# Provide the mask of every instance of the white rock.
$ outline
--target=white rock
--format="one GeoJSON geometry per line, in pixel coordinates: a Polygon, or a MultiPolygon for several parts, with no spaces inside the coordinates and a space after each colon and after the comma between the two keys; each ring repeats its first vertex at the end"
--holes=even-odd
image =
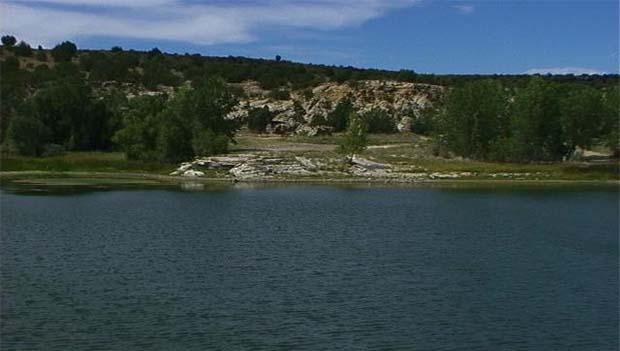
{"type": "Polygon", "coordinates": [[[206,174],[205,173],[201,171],[191,170],[192,169],[185,171],[183,174],[184,177],[202,177],[206,174]]]}
{"type": "Polygon", "coordinates": [[[356,165],[366,169],[372,170],[373,169],[383,169],[387,168],[387,165],[385,164],[380,163],[368,160],[354,155],[352,159],[352,162],[356,165]]]}

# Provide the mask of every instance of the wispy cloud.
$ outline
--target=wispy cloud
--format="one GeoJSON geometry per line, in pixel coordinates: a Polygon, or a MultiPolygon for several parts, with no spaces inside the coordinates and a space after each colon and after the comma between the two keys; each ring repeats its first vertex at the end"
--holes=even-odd
{"type": "Polygon", "coordinates": [[[411,6],[421,0],[277,0],[230,1],[214,0],[198,2],[185,0],[9,0],[0,4],[3,15],[2,31],[14,34],[34,44],[52,44],[62,40],[80,37],[99,36],[182,41],[204,45],[248,42],[257,40],[262,29],[276,27],[322,31],[359,25],[369,20],[380,17],[390,10],[411,6]]]}
{"type": "Polygon", "coordinates": [[[452,7],[462,14],[470,14],[474,12],[475,10],[475,6],[470,4],[459,4],[457,5],[453,5],[452,7]]]}
{"type": "Polygon", "coordinates": [[[606,74],[607,72],[602,71],[595,69],[579,67],[555,67],[551,68],[536,68],[530,69],[524,72],[524,74],[558,74],[556,75],[571,74],[580,75],[584,74],[589,75],[606,74]]]}

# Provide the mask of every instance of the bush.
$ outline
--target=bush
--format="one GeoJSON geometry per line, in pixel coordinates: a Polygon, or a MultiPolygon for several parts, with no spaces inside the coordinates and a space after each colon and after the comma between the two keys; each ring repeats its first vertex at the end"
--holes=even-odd
{"type": "Polygon", "coordinates": [[[560,160],[573,151],[567,142],[565,133],[563,131],[560,92],[557,86],[539,77],[533,77],[525,88],[519,90],[515,96],[512,108],[512,122],[509,127],[516,146],[513,157],[515,161],[523,162],[532,161],[553,161],[560,160]]]}
{"type": "Polygon", "coordinates": [[[261,133],[265,132],[267,125],[272,121],[273,115],[267,106],[264,107],[251,109],[248,113],[248,118],[247,122],[248,124],[248,128],[252,131],[261,133]]]}
{"type": "Polygon", "coordinates": [[[288,90],[284,89],[273,89],[269,94],[270,97],[276,100],[286,100],[290,99],[290,93],[288,90]]]}
{"type": "Polygon", "coordinates": [[[152,57],[143,64],[143,71],[142,82],[145,87],[153,89],[157,87],[158,85],[175,86],[179,85],[180,81],[179,77],[173,74],[166,61],[164,56],[160,54],[152,57]]]}
{"type": "Polygon", "coordinates": [[[508,99],[503,88],[498,82],[489,80],[466,83],[461,87],[452,89],[446,96],[443,109],[438,116],[437,132],[443,134],[445,145],[451,151],[460,156],[481,159],[489,159],[490,146],[496,139],[506,136],[510,128],[510,121],[507,111],[507,105],[508,99]]]}
{"type": "Polygon", "coordinates": [[[354,112],[353,105],[350,99],[348,98],[339,102],[335,109],[327,115],[326,122],[327,125],[333,127],[335,132],[343,131],[347,128],[349,120],[350,115],[354,112]]]}
{"type": "Polygon", "coordinates": [[[45,51],[39,50],[36,55],[36,58],[38,61],[45,62],[47,61],[47,55],[45,51]]]}
{"type": "Polygon", "coordinates": [[[431,134],[434,128],[435,121],[437,118],[439,112],[437,109],[428,107],[418,112],[417,118],[413,112],[412,114],[411,131],[416,134],[429,135],[431,134]]]}
{"type": "Polygon", "coordinates": [[[51,144],[45,144],[43,148],[42,156],[45,157],[59,156],[64,154],[66,150],[65,149],[62,145],[49,143],[51,144]]]}
{"type": "Polygon", "coordinates": [[[13,52],[14,52],[16,56],[28,57],[32,57],[33,51],[29,44],[25,43],[26,42],[21,41],[18,45],[13,48],[13,52]]]}
{"type": "Polygon", "coordinates": [[[348,119],[350,122],[344,137],[339,144],[338,152],[345,155],[350,163],[354,155],[364,150],[367,145],[367,127],[364,121],[356,114],[352,112],[348,119]]]}
{"type": "Polygon", "coordinates": [[[14,46],[15,45],[17,41],[15,37],[10,35],[5,35],[1,37],[1,41],[4,46],[9,48],[14,46]]]}
{"type": "Polygon", "coordinates": [[[302,91],[302,94],[305,100],[311,100],[314,96],[314,94],[312,90],[313,89],[307,88],[302,91]]]}
{"type": "Polygon", "coordinates": [[[135,159],[174,162],[185,160],[197,155],[206,155],[225,152],[237,128],[236,122],[229,120],[225,118],[237,102],[220,79],[210,79],[199,84],[195,89],[183,88],[171,99],[167,101],[164,96],[135,98],[130,103],[129,108],[124,117],[124,127],[115,134],[114,140],[126,153],[128,158],[135,159]]]}
{"type": "Polygon", "coordinates": [[[396,124],[394,120],[390,114],[386,111],[379,108],[375,108],[365,113],[360,117],[365,121],[368,133],[394,133],[398,131],[396,124]]]}
{"type": "Polygon", "coordinates": [[[74,56],[76,55],[77,51],[77,47],[73,42],[66,41],[57,45],[51,50],[51,54],[55,61],[64,62],[71,61],[74,56]]]}
{"type": "Polygon", "coordinates": [[[218,135],[208,129],[201,132],[194,136],[192,140],[192,146],[195,156],[206,156],[218,154],[222,154],[227,153],[228,149],[229,139],[224,135],[218,135]]]}
{"type": "Polygon", "coordinates": [[[43,151],[43,147],[46,141],[48,135],[48,131],[42,122],[38,119],[33,117],[22,115],[17,115],[11,121],[7,133],[7,137],[14,150],[21,155],[32,156],[40,156],[43,151]]]}

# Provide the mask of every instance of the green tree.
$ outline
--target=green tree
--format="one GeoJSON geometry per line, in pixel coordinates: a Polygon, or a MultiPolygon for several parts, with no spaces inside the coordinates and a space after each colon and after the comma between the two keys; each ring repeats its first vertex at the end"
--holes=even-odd
{"type": "Polygon", "coordinates": [[[192,120],[194,116],[185,115],[178,113],[178,109],[183,107],[178,105],[181,103],[174,98],[164,110],[159,118],[157,146],[158,158],[160,161],[171,162],[179,162],[193,158],[195,155],[192,143],[194,139],[194,132],[199,132],[192,129],[192,120]]]}
{"type": "Polygon", "coordinates": [[[512,119],[511,128],[514,140],[512,144],[515,146],[510,159],[517,161],[547,161],[560,160],[572,151],[565,143],[562,125],[561,102],[558,90],[556,86],[540,77],[533,77],[526,87],[517,91],[512,108],[512,119]]]}
{"type": "Polygon", "coordinates": [[[0,62],[0,142],[4,142],[10,121],[17,113],[17,110],[23,102],[28,94],[28,85],[29,81],[27,71],[21,70],[19,60],[15,57],[11,56],[0,62]]]}
{"type": "Polygon", "coordinates": [[[64,79],[52,83],[39,91],[27,100],[29,116],[42,122],[49,130],[49,143],[61,145],[70,150],[101,150],[109,148],[111,135],[113,131],[109,130],[109,121],[111,114],[104,101],[98,100],[93,97],[90,88],[80,80],[70,79],[64,79]]]}
{"type": "Polygon", "coordinates": [[[590,147],[595,136],[600,133],[600,127],[603,122],[605,110],[603,104],[602,92],[590,87],[573,88],[562,101],[561,110],[561,122],[563,130],[563,138],[569,151],[574,150],[576,146],[584,148],[590,147]]]}
{"type": "Polygon", "coordinates": [[[13,48],[13,52],[14,52],[16,56],[29,57],[31,57],[33,53],[31,46],[27,43],[23,41],[20,41],[18,45],[13,48]]]}
{"type": "Polygon", "coordinates": [[[33,117],[39,120],[49,128],[50,132],[50,142],[64,146],[68,149],[80,149],[87,143],[87,139],[85,129],[87,124],[84,119],[89,109],[90,103],[90,92],[87,86],[83,85],[82,82],[74,80],[61,80],[53,83],[37,92],[28,102],[32,105],[31,112],[33,117]]]}
{"type": "Polygon", "coordinates": [[[396,124],[392,116],[385,110],[378,108],[374,108],[362,114],[361,117],[364,121],[367,127],[369,133],[394,133],[398,131],[396,124]]]}
{"type": "Polygon", "coordinates": [[[194,89],[182,89],[168,104],[166,108],[162,113],[160,133],[158,141],[158,149],[160,159],[173,162],[181,161],[197,155],[203,156],[210,152],[218,151],[222,152],[233,139],[237,126],[236,122],[225,117],[233,109],[237,101],[221,79],[209,79],[202,82],[194,89]],[[226,140],[225,147],[223,140],[226,140]]]}
{"type": "Polygon", "coordinates": [[[177,86],[180,82],[179,77],[173,74],[170,68],[167,64],[165,57],[160,54],[154,56],[143,63],[143,71],[142,82],[144,86],[150,89],[155,89],[158,85],[177,86]]]}
{"type": "Polygon", "coordinates": [[[47,141],[48,131],[42,122],[37,118],[26,115],[17,115],[11,120],[7,134],[7,138],[12,148],[20,154],[30,156],[39,156],[42,154],[44,146],[47,141]]]}
{"type": "Polygon", "coordinates": [[[166,106],[167,97],[161,95],[157,96],[142,96],[131,99],[123,115],[123,128],[116,132],[112,139],[125,153],[128,159],[149,160],[149,161],[158,160],[157,145],[161,113],[166,106]]]}
{"type": "Polygon", "coordinates": [[[134,99],[130,104],[129,110],[126,114],[124,120],[125,127],[116,133],[114,140],[126,153],[128,158],[155,160],[170,162],[176,162],[188,159],[197,155],[203,156],[208,154],[225,152],[238,126],[235,121],[225,118],[236,104],[235,99],[222,80],[218,79],[209,79],[199,83],[195,89],[183,88],[171,99],[167,101],[161,97],[146,97],[134,99]]]}
{"type": "Polygon", "coordinates": [[[339,102],[334,110],[327,115],[326,124],[334,128],[334,131],[338,132],[342,131],[346,129],[348,125],[350,116],[354,111],[353,105],[350,98],[345,98],[339,102]]]}
{"type": "Polygon", "coordinates": [[[48,58],[46,52],[43,50],[38,50],[36,54],[36,58],[37,60],[42,62],[46,62],[48,58]]]}
{"type": "Polygon", "coordinates": [[[192,139],[192,145],[193,151],[195,155],[200,156],[220,154],[226,153],[228,151],[229,139],[226,135],[219,135],[208,129],[206,129],[195,133],[192,139]]]}
{"type": "Polygon", "coordinates": [[[507,136],[510,121],[506,110],[507,98],[504,88],[498,82],[490,80],[469,82],[461,87],[451,89],[445,98],[443,110],[438,114],[438,137],[449,150],[460,156],[482,159],[490,158],[492,147],[498,139],[507,136]]]}
{"type": "Polygon", "coordinates": [[[76,55],[77,51],[77,46],[73,43],[69,41],[65,41],[57,45],[51,50],[51,54],[55,61],[60,62],[64,62],[71,61],[74,56],[76,55]]]}
{"type": "Polygon", "coordinates": [[[338,152],[346,156],[347,162],[351,162],[354,156],[364,150],[367,145],[367,127],[364,121],[356,113],[352,112],[348,118],[349,124],[343,139],[339,144],[338,152]]]}
{"type": "Polygon", "coordinates": [[[210,78],[201,84],[198,88],[193,90],[191,94],[189,103],[191,112],[197,122],[199,128],[210,129],[215,133],[225,135],[232,141],[236,131],[239,127],[236,121],[225,117],[231,112],[238,102],[227,86],[225,81],[219,78],[210,78]]]}
{"type": "Polygon", "coordinates": [[[248,113],[248,120],[247,118],[248,128],[252,131],[260,133],[265,132],[267,125],[273,120],[273,115],[267,106],[260,108],[255,108],[251,109],[248,113]]]}
{"type": "Polygon", "coordinates": [[[276,100],[289,100],[290,98],[290,91],[287,89],[280,88],[278,89],[272,89],[268,96],[276,100]]]}
{"type": "Polygon", "coordinates": [[[10,48],[14,46],[17,42],[16,38],[14,36],[10,35],[5,35],[1,37],[1,39],[2,45],[8,48],[10,48]]]}
{"type": "Polygon", "coordinates": [[[616,86],[605,92],[603,99],[604,112],[603,117],[602,129],[600,134],[605,145],[611,149],[616,157],[620,156],[620,87],[616,86]]]}

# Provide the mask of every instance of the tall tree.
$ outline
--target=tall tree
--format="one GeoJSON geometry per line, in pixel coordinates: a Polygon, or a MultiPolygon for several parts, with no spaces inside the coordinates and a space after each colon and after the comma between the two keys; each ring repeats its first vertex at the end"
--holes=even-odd
{"type": "Polygon", "coordinates": [[[515,148],[513,158],[518,161],[545,161],[560,160],[571,151],[564,141],[561,112],[561,104],[557,87],[553,84],[540,77],[533,77],[525,88],[519,90],[515,96],[512,117],[512,128],[515,148]]]}
{"type": "Polygon", "coordinates": [[[500,138],[506,135],[509,127],[509,121],[506,109],[507,96],[501,84],[495,81],[486,80],[472,82],[451,90],[446,96],[443,111],[438,115],[439,133],[449,150],[461,156],[485,159],[489,157],[491,153],[492,145],[500,138]]]}
{"type": "Polygon", "coordinates": [[[574,150],[576,146],[584,148],[591,146],[593,140],[596,135],[600,133],[600,129],[604,119],[605,109],[601,92],[593,88],[588,87],[572,88],[566,97],[562,99],[561,114],[561,121],[563,133],[563,138],[569,151],[574,150]]]}

